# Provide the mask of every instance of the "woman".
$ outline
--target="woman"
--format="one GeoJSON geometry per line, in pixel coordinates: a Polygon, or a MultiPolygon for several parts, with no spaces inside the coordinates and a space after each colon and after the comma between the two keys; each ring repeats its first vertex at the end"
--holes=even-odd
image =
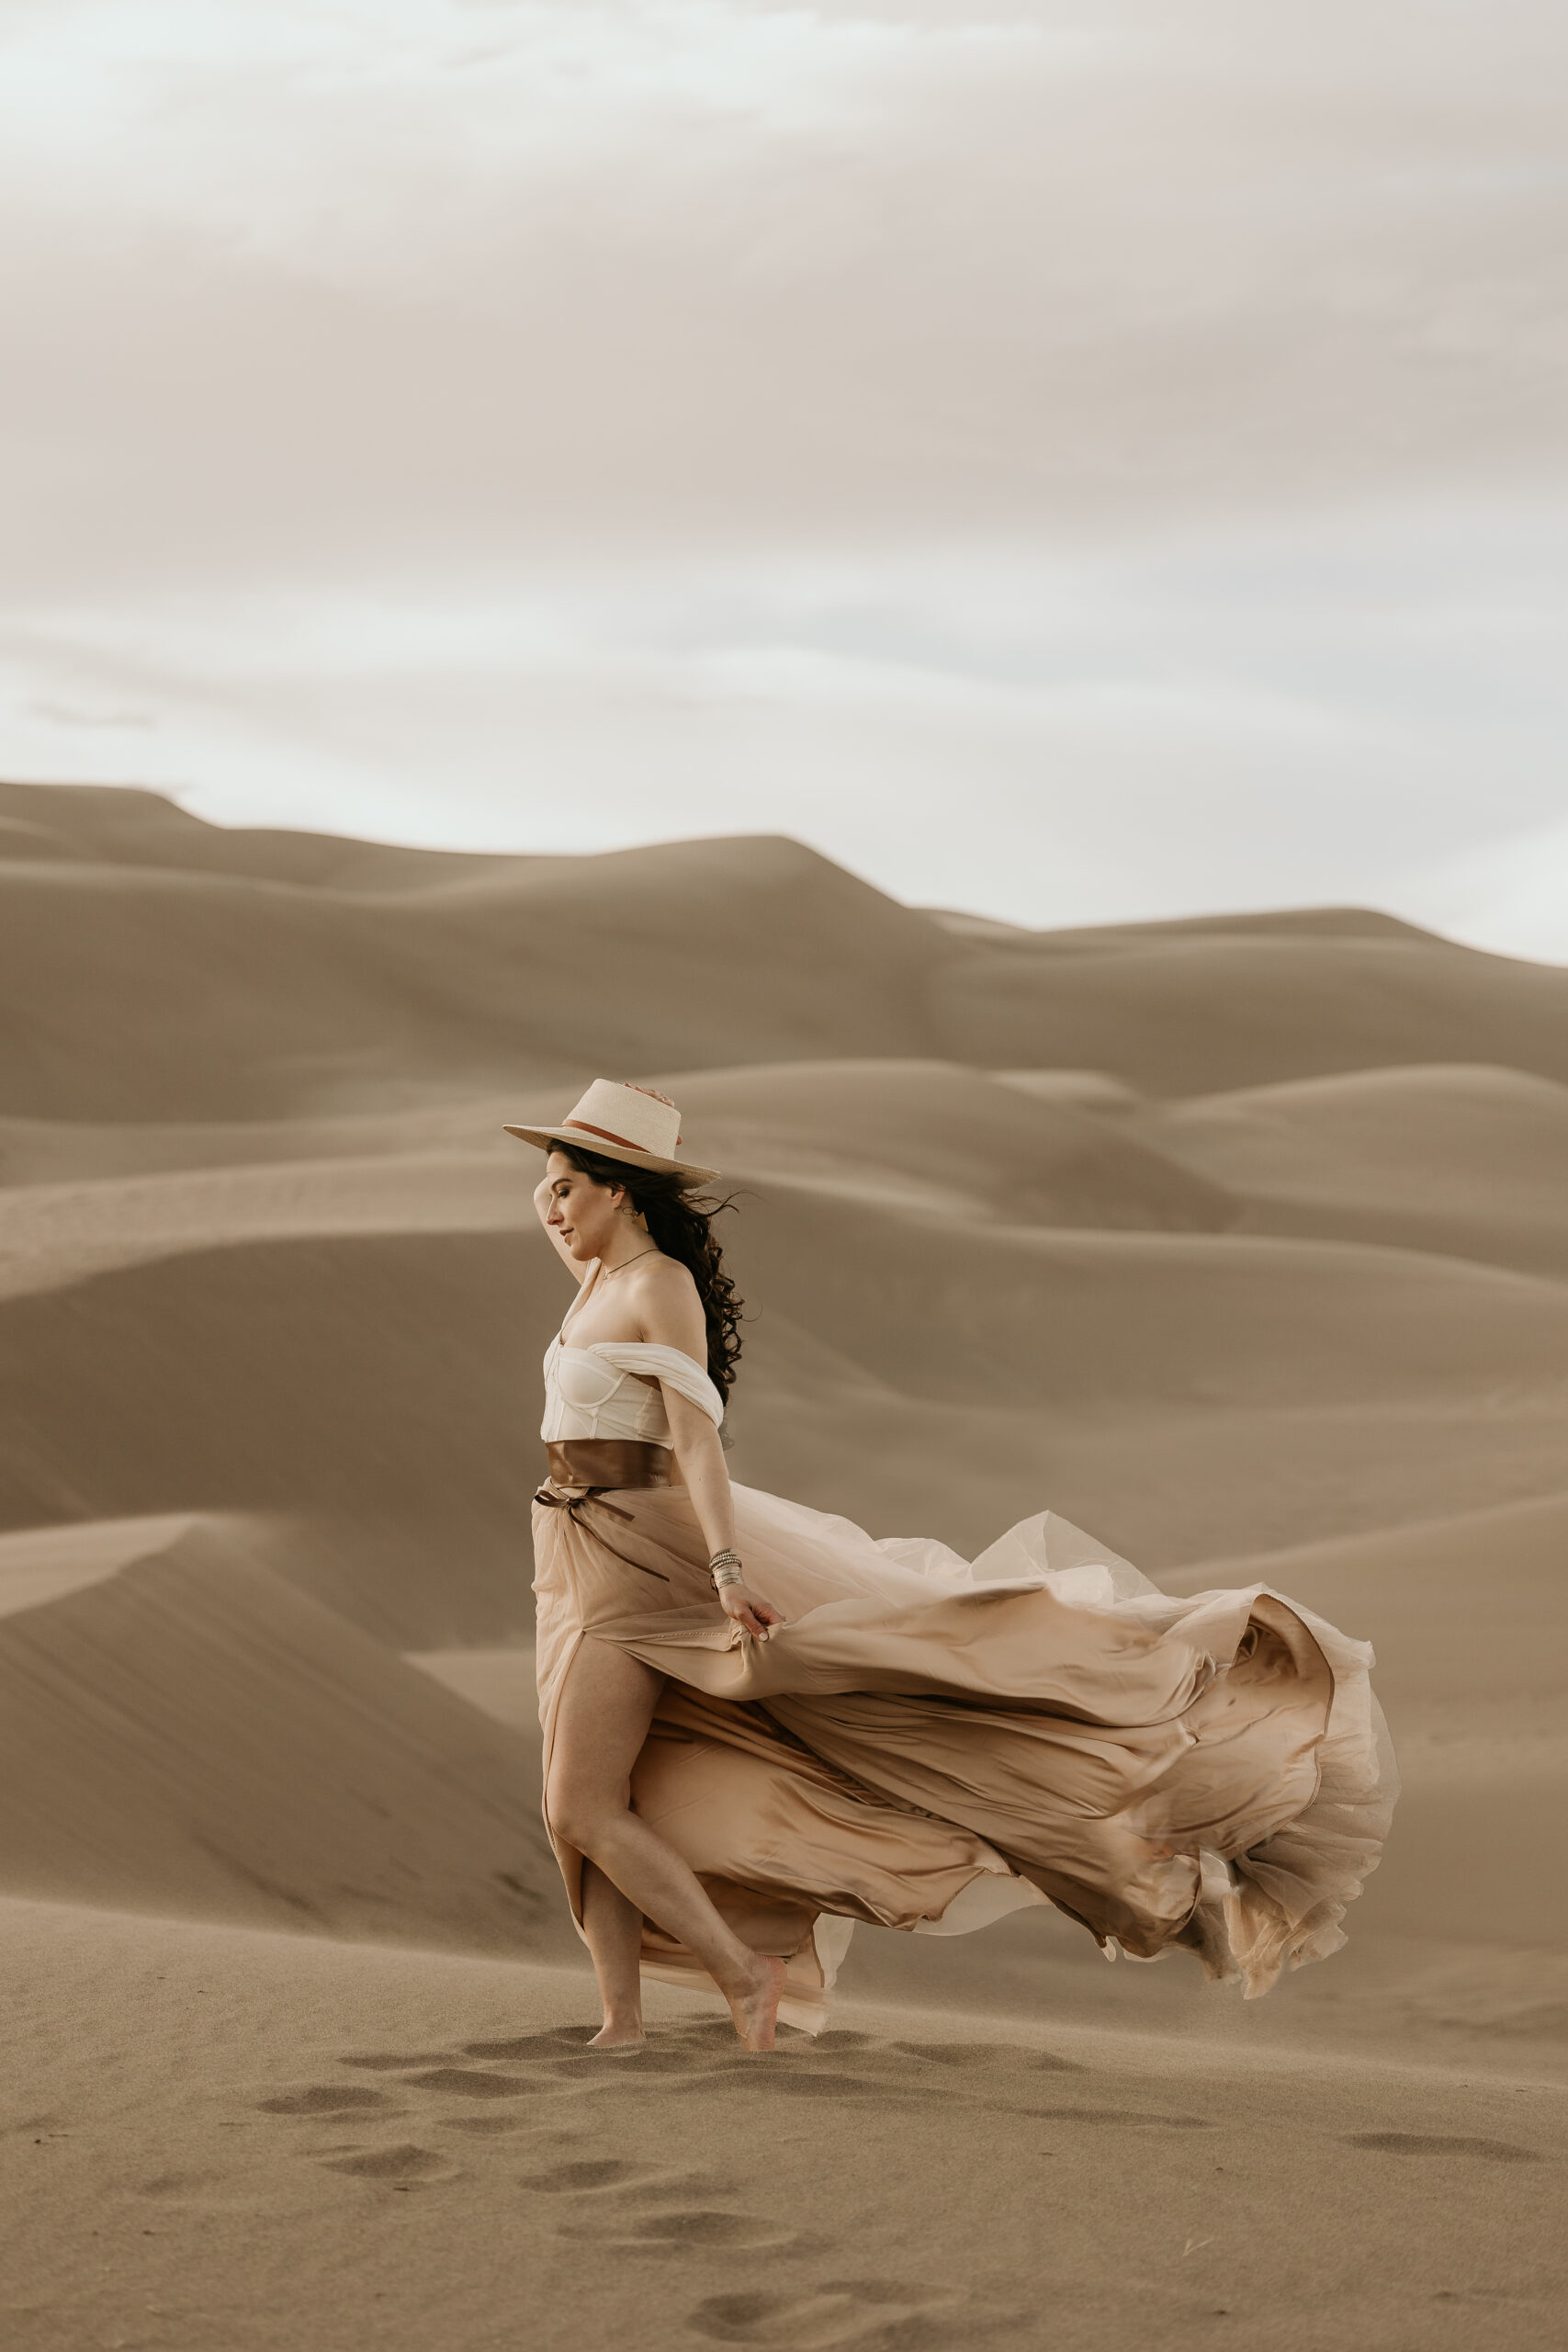
{"type": "Polygon", "coordinates": [[[1210,1976],[1241,1977],[1248,1998],[1346,1940],[1337,1922],[1377,1860],[1397,1792],[1392,1751],[1368,1680],[1371,1649],[1260,1586],[1175,1599],[1050,1512],[1015,1527],[972,1565],[933,1540],[870,1538],[851,1523],[728,1482],[719,1433],[739,1351],[737,1300],[697,1190],[716,1173],[680,1159],[680,1113],[649,1090],[598,1080],[559,1126],[507,1128],[547,1153],[535,1204],[581,1292],[546,1357],[547,1478],[534,1510],[547,1823],[603,1995],[602,2050],[641,2042],[640,1977],[719,1988],[747,2050],[771,2049],[776,2017],[816,2031],[855,1918],[925,1932],[959,1933],[1026,1904],[1050,1901],[1086,1926],[1111,1958],[1191,1948],[1210,1976]]]}

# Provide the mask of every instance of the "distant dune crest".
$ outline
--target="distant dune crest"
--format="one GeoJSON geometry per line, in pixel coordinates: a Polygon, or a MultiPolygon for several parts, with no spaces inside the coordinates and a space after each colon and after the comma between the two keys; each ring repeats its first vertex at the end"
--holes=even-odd
{"type": "Polygon", "coordinates": [[[237,1121],[406,1107],[415,1096],[591,1076],[840,1057],[932,1057],[973,1067],[1103,1069],[1161,1097],[1421,1061],[1502,1064],[1568,1083],[1568,973],[1466,951],[1376,913],[1335,909],[1034,934],[902,907],[795,842],[761,837],[675,843],[586,858],[467,857],[292,833],[215,829],[147,792],[0,786],[0,992],[19,1024],[7,1053],[0,1110],[14,1115],[89,1121],[237,1121]],[[571,969],[570,1035],[551,993],[571,969]]]}

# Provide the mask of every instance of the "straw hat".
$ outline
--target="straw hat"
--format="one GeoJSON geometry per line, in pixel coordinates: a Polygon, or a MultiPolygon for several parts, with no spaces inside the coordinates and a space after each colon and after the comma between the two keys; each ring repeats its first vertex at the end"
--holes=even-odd
{"type": "Polygon", "coordinates": [[[687,1187],[713,1180],[719,1172],[675,1159],[681,1141],[679,1111],[668,1099],[644,1087],[601,1079],[594,1080],[560,1125],[541,1127],[507,1125],[504,1131],[547,1150],[555,1143],[576,1144],[598,1156],[682,1178],[687,1187]]]}

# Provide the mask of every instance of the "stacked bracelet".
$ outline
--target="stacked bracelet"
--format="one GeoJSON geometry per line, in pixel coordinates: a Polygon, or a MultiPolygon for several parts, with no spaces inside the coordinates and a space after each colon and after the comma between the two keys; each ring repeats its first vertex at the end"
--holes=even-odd
{"type": "Polygon", "coordinates": [[[726,1550],[716,1555],[709,1563],[709,1574],[716,1589],[721,1590],[726,1587],[742,1582],[743,1567],[739,1555],[732,1550],[726,1550]]]}

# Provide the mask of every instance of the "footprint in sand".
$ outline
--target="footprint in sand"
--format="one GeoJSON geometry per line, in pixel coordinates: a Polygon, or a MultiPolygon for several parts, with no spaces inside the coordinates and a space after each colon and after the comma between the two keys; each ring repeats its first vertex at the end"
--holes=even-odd
{"type": "Polygon", "coordinates": [[[670,2032],[682,2042],[696,2046],[710,2045],[721,2048],[732,2045],[736,2038],[733,2024],[727,2019],[715,2018],[699,2021],[682,2022],[670,2029],[670,2032]]]}
{"type": "Polygon", "coordinates": [[[637,2180],[645,2170],[631,2160],[609,2157],[561,2164],[525,2180],[522,2186],[544,2193],[581,2193],[623,2187],[637,2180]]]}
{"type": "Polygon", "coordinates": [[[650,2254],[712,2251],[724,2252],[790,2251],[802,2244],[799,2234],[774,2218],[724,2211],[698,2199],[733,2193],[733,2184],[649,2165],[628,2157],[609,2154],[560,2160],[523,2179],[522,2188],[536,2194],[571,2199],[577,2210],[558,2225],[560,2237],[592,2243],[596,2248],[650,2254]]]}
{"type": "Polygon", "coordinates": [[[605,2081],[625,2073],[662,2074],[693,2072],[702,2063],[696,2052],[665,2041],[636,2046],[618,2052],[597,2052],[587,2047],[594,2028],[585,2027],[558,2030],[499,2041],[464,2044],[462,2056],[477,2059],[525,2064],[536,2070],[532,2079],[571,2080],[580,2086],[590,2081],[605,2081]]]}
{"type": "Polygon", "coordinates": [[[431,2120],[444,2130],[456,2131],[482,2137],[535,2132],[538,2127],[527,2120],[513,2113],[482,2115],[436,2116],[431,2120]]]}
{"type": "Polygon", "coordinates": [[[164,2173],[139,2184],[137,2193],[143,2196],[178,2200],[198,2196],[225,2185],[225,2177],[218,2172],[206,2171],[164,2173]]]}
{"type": "Polygon", "coordinates": [[[258,2102],[259,2111],[288,2116],[324,2116],[363,2109],[391,2109],[392,2102],[384,2093],[355,2085],[314,2086],[258,2102]]]}
{"type": "MultiPolygon", "coordinates": [[[[592,2027],[574,2025],[470,2042],[453,2052],[357,2052],[344,2054],[339,2063],[356,2071],[401,2076],[396,2088],[473,2103],[513,2100],[563,2089],[600,2089],[645,2078],[726,2087],[741,2083],[760,2094],[861,2104],[927,2099],[956,2091],[944,2075],[979,2076],[988,2070],[1082,2071],[1067,2060],[1004,2044],[976,2042],[885,2042],[866,2032],[839,2027],[815,2040],[790,2035],[772,2056],[760,2061],[739,2052],[726,2020],[705,2019],[664,2030],[647,2044],[624,2052],[602,2053],[590,2049],[592,2027]]],[[[383,2094],[363,2086],[316,2086],[262,2103],[269,2113],[323,2116],[383,2104],[383,2094]]],[[[1197,2120],[1097,2114],[1088,2120],[1195,2124],[1197,2120]]],[[[508,2125],[475,2121],[468,2128],[503,2131],[508,2125]]],[[[461,2127],[462,2118],[444,2118],[442,2122],[461,2127]]]]}
{"type": "Polygon", "coordinates": [[[478,2099],[509,2098],[525,2095],[535,2087],[526,2076],[505,2075],[479,2069],[443,2065],[404,2077],[404,2087],[478,2099]]]}
{"type": "Polygon", "coordinates": [[[900,2041],[891,2046],[900,2052],[930,2064],[967,2069],[998,2065],[1010,2072],[1041,2071],[1082,2073],[1088,2070],[1078,2064],[1048,2052],[1034,2051],[1016,2044],[997,2045],[976,2042],[928,2042],[900,2041]]]}
{"type": "MultiPolygon", "coordinates": [[[[662,2029],[648,2043],[619,2052],[599,2052],[588,2047],[594,2029],[587,2026],[563,2028],[501,2040],[463,2044],[463,2058],[525,2064],[554,2079],[602,2083],[647,2075],[716,2080],[732,2076],[776,2082],[788,2068],[820,2052],[832,2056],[850,2052],[891,2055],[871,2034],[839,2029],[816,2040],[790,2034],[761,2065],[738,2050],[732,2026],[716,2018],[662,2029]]],[[[850,2091],[873,2087],[852,2077],[836,2076],[850,2091]]]]}
{"type": "Polygon", "coordinates": [[[448,2050],[408,2054],[399,2053],[374,2053],[343,2056],[337,2063],[361,2070],[391,2072],[439,2065],[450,2062],[451,2053],[448,2050]]]}
{"type": "Polygon", "coordinates": [[[564,2161],[525,2178],[520,2185],[536,2193],[594,2198],[614,2195],[647,2204],[682,2200],[692,2206],[697,2199],[726,2196],[734,2187],[722,2177],[672,2172],[623,2157],[607,2156],[564,2161]]]}
{"type": "MultiPolygon", "coordinates": [[[[590,2052],[596,2072],[606,2076],[682,2075],[696,2079],[714,2079],[730,2072],[734,2064],[743,2072],[749,2067],[755,2071],[759,2062],[737,2051],[735,2060],[727,2064],[727,2054],[704,2048],[685,2050],[657,2044],[616,2054],[590,2052]]],[[[581,2067],[574,2066],[571,2071],[581,2076],[581,2067]]]]}
{"type": "Polygon", "coordinates": [[[685,2208],[661,2212],[610,2217],[597,2205],[591,2217],[561,2225],[561,2237],[592,2242],[596,2249],[654,2254],[712,2250],[722,2252],[784,2251],[800,2245],[799,2234],[765,2216],[728,2213],[711,2208],[685,2208]]]}
{"type": "Polygon", "coordinates": [[[1111,2108],[1057,2107],[1027,2109],[1030,2116],[1045,2120],[1067,2121],[1091,2126],[1150,2127],[1177,2131],[1194,2131],[1213,2128],[1208,2120],[1192,2116],[1155,2111],[1127,2110],[1111,2108]]]}
{"type": "Polygon", "coordinates": [[[777,2070],[760,2066],[756,2061],[742,2060],[712,2069],[706,2079],[727,2084],[739,2082],[756,2089],[760,2096],[830,2100],[841,2103],[894,2105],[924,2104],[947,2087],[937,2083],[909,2084],[880,2075],[873,2077],[832,2070],[777,2070]]]}
{"type": "Polygon", "coordinates": [[[462,2046],[461,2055],[480,2060],[522,2062],[558,2059],[566,2054],[584,2050],[595,2029],[589,2026],[574,2026],[536,2032],[506,2040],[476,2041],[462,2046]]]}
{"type": "Polygon", "coordinates": [[[967,2068],[991,2064],[1018,2058],[1018,2052],[1004,2046],[965,2042],[924,2042],[900,2041],[891,2046],[902,2053],[931,2064],[952,2067],[967,2068]]]}
{"type": "MultiPolygon", "coordinates": [[[[137,2196],[153,2201],[152,2222],[160,2219],[160,2209],[190,2213],[236,2213],[265,2202],[267,2193],[248,2167],[231,2173],[215,2167],[161,2173],[134,2185],[137,2196]]],[[[148,2234],[162,2234],[161,2229],[148,2234]]]]}
{"type": "Polygon", "coordinates": [[[688,2324],[699,2335],[721,2343],[779,2348],[784,2352],[831,2352],[840,2346],[863,2352],[939,2352],[939,2347],[958,2347],[976,2341],[1001,2323],[976,2311],[958,2291],[903,2286],[876,2279],[828,2283],[803,2294],[745,2290],[710,2296],[688,2313],[688,2324]]]}
{"type": "Polygon", "coordinates": [[[768,2095],[857,2102],[928,2101],[957,2096],[969,2098],[989,2086],[982,2080],[987,2074],[1012,2080],[1021,2073],[1045,2071],[1077,2073],[1087,2071],[1070,2061],[1009,2044],[976,2042],[882,2042],[871,2035],[848,2030],[821,2035],[816,2043],[795,2044],[776,2054],[793,2062],[785,2067],[757,2068],[754,2062],[735,2056],[710,2068],[710,2078],[750,2080],[768,2095]],[[850,2059],[848,2067],[831,2063],[841,2055],[850,2059]],[[951,2077],[964,2076],[963,2091],[951,2077]]]}
{"type": "MultiPolygon", "coordinates": [[[[733,2029],[726,2025],[679,2028],[645,2043],[616,2052],[598,2052],[587,2046],[594,2029],[587,2027],[563,2029],[505,2040],[463,2045],[464,2057],[528,2065],[534,2081],[570,2081],[578,2087],[643,2076],[711,2077],[723,2072],[722,2059],[733,2052],[742,2068],[755,2062],[744,2059],[737,2049],[733,2029]]],[[[782,2057],[795,2053],[783,2049],[775,2054],[782,2057]]],[[[413,2076],[416,2085],[427,2078],[413,2076]]]]}
{"type": "Polygon", "coordinates": [[[457,2168],[436,2152],[409,2143],[387,2148],[358,2150],[320,2159],[324,2168],[362,2178],[388,2183],[398,2188],[457,2177],[457,2168]]]}
{"type": "Polygon", "coordinates": [[[1346,2136],[1346,2144],[1384,2153],[1412,2155],[1459,2155],[1508,2163],[1535,2163],[1541,2160],[1536,2152],[1510,2143],[1483,2137],[1425,2135],[1385,2130],[1346,2136]]]}

